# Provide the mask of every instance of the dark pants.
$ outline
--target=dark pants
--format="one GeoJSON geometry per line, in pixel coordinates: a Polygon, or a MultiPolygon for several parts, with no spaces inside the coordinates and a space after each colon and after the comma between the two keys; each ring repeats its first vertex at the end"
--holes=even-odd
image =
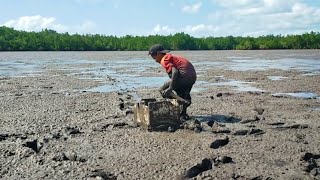
{"type": "MultiPolygon", "coordinates": [[[[190,93],[194,83],[195,83],[195,80],[193,78],[189,78],[183,77],[179,74],[177,81],[174,86],[173,89],[176,93],[177,95],[186,100],[189,102],[188,105],[184,105],[181,114],[181,116],[186,116],[186,110],[189,105],[190,107],[191,101],[191,97],[190,93]]],[[[162,95],[162,92],[168,88],[169,88],[171,81],[170,79],[169,81],[165,82],[163,86],[159,89],[159,90],[162,95]]],[[[172,98],[172,96],[168,96],[170,97],[163,97],[166,98],[172,98]]]]}

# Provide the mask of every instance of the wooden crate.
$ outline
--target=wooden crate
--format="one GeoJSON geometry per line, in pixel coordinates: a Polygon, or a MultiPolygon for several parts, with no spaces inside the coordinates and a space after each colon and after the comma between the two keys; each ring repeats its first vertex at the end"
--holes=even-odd
{"type": "Polygon", "coordinates": [[[176,129],[177,128],[181,125],[180,116],[181,111],[182,107],[178,102],[176,99],[162,99],[158,100],[154,99],[142,99],[140,102],[135,104],[134,111],[134,119],[136,123],[144,128],[149,130],[152,131],[167,131],[169,127],[176,129]]]}

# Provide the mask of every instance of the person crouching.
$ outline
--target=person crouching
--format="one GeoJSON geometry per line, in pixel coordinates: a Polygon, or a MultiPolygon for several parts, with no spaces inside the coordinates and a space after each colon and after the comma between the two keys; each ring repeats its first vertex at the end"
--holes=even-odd
{"type": "Polygon", "coordinates": [[[165,50],[161,44],[156,44],[149,48],[149,54],[156,62],[161,64],[168,74],[170,78],[159,90],[163,98],[177,99],[179,101],[183,103],[183,109],[180,118],[182,121],[190,119],[187,113],[187,109],[191,104],[191,97],[190,93],[193,86],[196,81],[197,75],[196,77],[196,72],[194,66],[185,58],[181,56],[169,54],[170,50],[165,50]],[[175,90],[176,94],[173,92],[175,90]]]}

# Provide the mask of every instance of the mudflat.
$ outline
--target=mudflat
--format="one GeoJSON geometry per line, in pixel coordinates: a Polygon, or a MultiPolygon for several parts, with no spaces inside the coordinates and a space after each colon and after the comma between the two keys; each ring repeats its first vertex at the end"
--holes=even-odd
{"type": "Polygon", "coordinates": [[[173,52],[187,57],[195,66],[198,73],[198,79],[192,92],[192,104],[188,110],[191,119],[186,122],[177,130],[150,132],[136,125],[133,119],[133,105],[143,98],[160,98],[156,87],[167,78],[162,68],[143,52],[40,52],[0,53],[0,131],[0,179],[253,179],[257,180],[274,179],[320,179],[320,54],[319,50],[276,50],[274,51],[199,51],[173,52]],[[144,77],[151,77],[150,81],[144,77]]]}

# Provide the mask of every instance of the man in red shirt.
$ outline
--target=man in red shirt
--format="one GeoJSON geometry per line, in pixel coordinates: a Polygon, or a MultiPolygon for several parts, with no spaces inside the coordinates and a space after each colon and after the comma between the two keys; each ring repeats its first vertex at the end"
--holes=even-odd
{"type": "Polygon", "coordinates": [[[186,112],[188,107],[191,105],[191,99],[190,92],[193,86],[196,81],[196,72],[192,64],[184,57],[170,54],[166,54],[171,51],[164,49],[162,45],[158,44],[152,46],[149,50],[149,54],[157,62],[161,64],[168,74],[171,79],[165,83],[159,90],[163,98],[174,98],[178,100],[183,103],[183,109],[181,115],[181,120],[185,120],[189,119],[189,118],[186,112]],[[175,90],[176,94],[172,92],[175,90]]]}

